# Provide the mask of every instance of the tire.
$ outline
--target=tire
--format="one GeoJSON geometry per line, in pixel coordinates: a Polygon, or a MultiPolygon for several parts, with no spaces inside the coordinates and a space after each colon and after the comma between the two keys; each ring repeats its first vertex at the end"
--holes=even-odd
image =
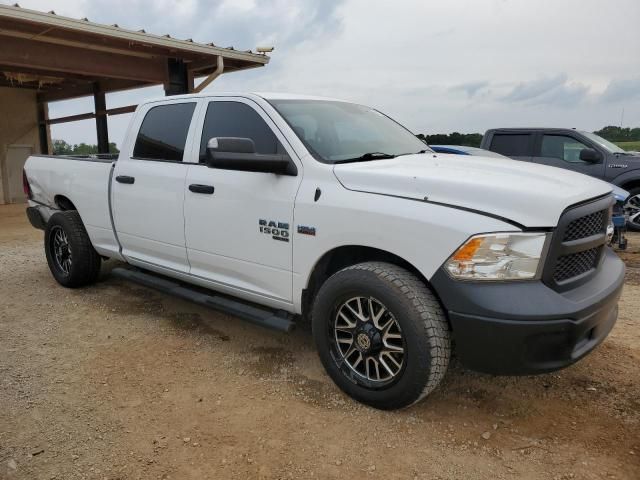
{"type": "Polygon", "coordinates": [[[325,369],[334,382],[347,394],[358,401],[378,409],[391,410],[409,406],[423,399],[437,387],[446,373],[451,353],[450,331],[443,311],[436,297],[418,277],[406,270],[395,265],[381,262],[367,262],[348,267],[331,276],[321,287],[315,299],[312,311],[312,328],[314,341],[325,369]],[[357,313],[366,320],[361,320],[357,313]]]}
{"type": "MultiPolygon", "coordinates": [[[[629,189],[629,196],[627,200],[624,205],[625,213],[631,216],[640,213],[640,187],[629,189]]],[[[628,230],[636,232],[640,232],[640,214],[637,219],[634,221],[629,220],[627,223],[628,230]]]]}
{"type": "Polygon", "coordinates": [[[44,238],[46,257],[51,272],[56,281],[64,287],[75,288],[91,284],[97,280],[100,270],[101,258],[92,245],[85,228],[77,211],[65,211],[53,214],[47,224],[44,238]]]}

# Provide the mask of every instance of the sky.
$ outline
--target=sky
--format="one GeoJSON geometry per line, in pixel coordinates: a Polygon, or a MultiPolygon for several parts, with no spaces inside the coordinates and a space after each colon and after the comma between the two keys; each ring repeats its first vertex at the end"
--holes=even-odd
{"type": "MultiPolygon", "coordinates": [[[[220,76],[206,91],[260,91],[302,93],[340,98],[372,106],[390,115],[416,133],[483,132],[489,128],[525,126],[572,127],[593,131],[607,125],[640,127],[640,0],[204,0],[19,0],[20,6],[78,18],[87,17],[92,21],[151,32],[243,49],[274,45],[270,63],[264,68],[220,76]]],[[[95,143],[94,120],[52,126],[52,136],[73,143],[95,143]]],[[[161,86],[107,95],[107,108],[137,103],[144,99],[164,95],[161,86]]],[[[92,99],[50,103],[50,118],[93,111],[92,99]]],[[[120,145],[131,115],[109,117],[110,140],[120,145]]]]}

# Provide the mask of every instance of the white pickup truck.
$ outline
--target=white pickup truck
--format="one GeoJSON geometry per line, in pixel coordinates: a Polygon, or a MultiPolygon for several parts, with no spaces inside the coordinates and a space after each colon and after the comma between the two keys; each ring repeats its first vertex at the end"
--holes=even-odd
{"type": "Polygon", "coordinates": [[[446,373],[453,347],[462,363],[472,369],[498,374],[528,374],[553,371],[576,362],[603,341],[616,321],[618,299],[623,285],[624,265],[606,245],[612,200],[610,184],[561,169],[500,159],[436,154],[400,124],[372,108],[338,100],[279,94],[201,94],[164,98],[139,105],[118,158],[31,156],[26,163],[24,181],[29,200],[28,217],[34,226],[45,230],[44,246],[51,273],[63,287],[80,287],[96,281],[104,257],[128,263],[112,273],[274,328],[288,330],[298,321],[310,319],[321,361],[336,384],[355,399],[377,408],[392,409],[412,405],[435,389],[446,373]]]}

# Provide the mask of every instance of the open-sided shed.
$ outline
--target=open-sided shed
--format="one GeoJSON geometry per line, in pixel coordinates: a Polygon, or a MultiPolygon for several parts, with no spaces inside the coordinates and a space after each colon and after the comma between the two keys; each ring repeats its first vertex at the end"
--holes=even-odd
{"type": "Polygon", "coordinates": [[[21,173],[26,156],[33,152],[51,152],[49,125],[58,123],[95,118],[98,149],[100,153],[108,153],[108,116],[132,112],[136,105],[107,109],[105,93],[163,84],[166,95],[183,94],[201,89],[222,73],[264,66],[269,62],[269,57],[263,54],[218,47],[212,43],[206,44],[148,33],[143,30],[135,31],[121,28],[117,25],[105,25],[92,22],[87,19],[75,19],[21,8],[17,5],[12,6],[0,5],[0,203],[10,203],[22,200],[21,173]],[[61,118],[48,118],[48,102],[70,99],[85,96],[94,96],[95,111],[61,118]],[[194,79],[198,77],[208,77],[195,88],[194,79]]]}

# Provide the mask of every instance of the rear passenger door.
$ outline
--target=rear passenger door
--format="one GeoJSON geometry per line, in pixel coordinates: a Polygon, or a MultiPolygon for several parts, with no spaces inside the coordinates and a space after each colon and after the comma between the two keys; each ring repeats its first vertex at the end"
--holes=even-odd
{"type": "Polygon", "coordinates": [[[194,134],[192,124],[196,103],[182,100],[166,104],[145,106],[138,116],[142,123],[133,124],[129,135],[134,135],[126,142],[130,147],[130,151],[122,152],[116,164],[112,184],[112,205],[115,228],[122,248],[122,253],[130,263],[148,267],[160,267],[174,271],[185,273],[189,270],[185,243],[183,210],[188,163],[183,162],[186,148],[194,134]]]}
{"type": "Polygon", "coordinates": [[[199,137],[194,145],[199,147],[200,164],[189,166],[185,204],[185,232],[187,249],[192,275],[213,282],[218,289],[275,306],[292,302],[292,267],[293,213],[295,197],[302,177],[301,165],[285,138],[263,109],[251,100],[237,97],[221,99],[207,100],[202,110],[203,114],[199,137]],[[257,154],[288,154],[297,165],[297,176],[210,168],[204,164],[207,141],[214,137],[234,137],[249,138],[254,141],[257,154]],[[211,189],[204,193],[190,190],[191,185],[207,186],[211,189]]]}
{"type": "Polygon", "coordinates": [[[557,167],[574,171],[595,177],[602,178],[604,174],[604,162],[602,157],[598,162],[587,162],[580,159],[580,151],[586,148],[594,148],[592,145],[585,142],[572,135],[564,134],[540,133],[536,142],[536,147],[533,161],[536,163],[557,167]]]}
{"type": "Polygon", "coordinates": [[[517,160],[527,161],[531,161],[534,147],[534,135],[527,133],[494,133],[491,139],[488,149],[492,151],[517,160]]]}

